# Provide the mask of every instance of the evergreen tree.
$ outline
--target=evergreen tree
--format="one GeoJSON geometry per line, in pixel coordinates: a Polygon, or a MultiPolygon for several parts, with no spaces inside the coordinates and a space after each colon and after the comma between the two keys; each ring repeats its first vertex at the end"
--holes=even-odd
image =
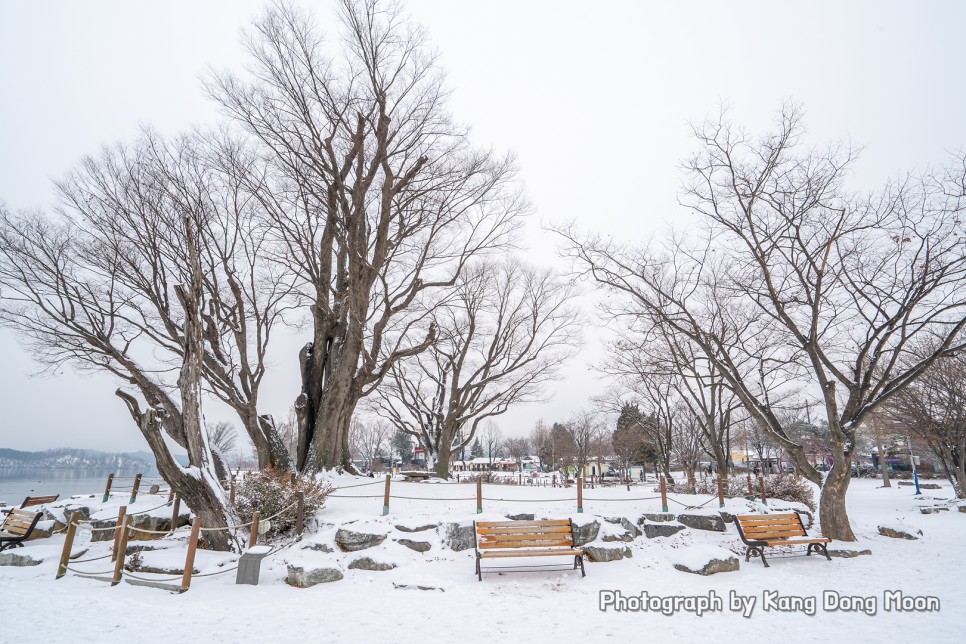
{"type": "Polygon", "coordinates": [[[483,448],[480,442],[479,438],[476,438],[473,443],[471,447],[470,454],[471,459],[474,458],[481,458],[484,454],[483,448]]]}
{"type": "Polygon", "coordinates": [[[393,449],[399,457],[402,465],[408,465],[412,462],[414,451],[412,440],[409,434],[402,430],[397,430],[393,438],[393,449]]]}

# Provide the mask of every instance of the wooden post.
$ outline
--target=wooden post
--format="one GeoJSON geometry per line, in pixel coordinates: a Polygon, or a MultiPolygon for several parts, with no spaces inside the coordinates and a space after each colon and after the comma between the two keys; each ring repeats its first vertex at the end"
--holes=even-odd
{"type": "Polygon", "coordinates": [[[169,507],[172,505],[175,494],[173,488],[170,488],[169,491],[168,497],[167,504],[169,507]]]}
{"type": "Polygon", "coordinates": [[[114,476],[114,473],[110,473],[108,477],[106,486],[102,502],[105,503],[109,500],[110,492],[114,476]]]}
{"type": "Polygon", "coordinates": [[[57,572],[56,579],[63,577],[67,571],[67,567],[72,548],[72,544],[75,536],[77,525],[81,516],[79,512],[73,512],[70,518],[68,526],[63,549],[57,572]]]}
{"type": "MultiPolygon", "coordinates": [[[[200,530],[202,526],[202,518],[196,517],[192,524],[191,534],[189,539],[184,571],[180,591],[183,593],[189,589],[195,557],[196,550],[200,536],[200,530]]],[[[253,530],[253,534],[257,534],[257,530],[253,530]]]]}
{"type": "Polygon", "coordinates": [[[696,480],[693,472],[689,472],[688,476],[688,480],[691,490],[691,494],[696,494],[696,480]]]}
{"type": "Polygon", "coordinates": [[[724,493],[724,485],[723,480],[719,473],[717,482],[717,486],[719,502],[719,508],[725,508],[724,493]]]}
{"type": "Polygon", "coordinates": [[[229,500],[233,505],[235,501],[236,485],[236,474],[232,474],[230,481],[230,487],[229,500]]]}
{"type": "Polygon", "coordinates": [[[296,531],[297,535],[302,535],[304,528],[304,513],[305,509],[304,492],[300,491],[297,494],[297,502],[298,500],[296,519],[296,531]]]}
{"type": "Polygon", "coordinates": [[[180,512],[180,504],[181,500],[179,495],[175,494],[174,498],[174,502],[171,522],[170,529],[173,533],[177,528],[177,524],[180,512]]]}
{"type": "Polygon", "coordinates": [[[388,515],[389,511],[390,499],[390,495],[391,475],[387,474],[385,479],[384,500],[383,510],[382,512],[383,516],[388,515]]]}
{"type": "Polygon", "coordinates": [[[766,497],[764,476],[759,476],[759,484],[760,494],[761,500],[764,505],[767,505],[767,501],[766,497]]]}
{"type": "Polygon", "coordinates": [[[583,513],[583,478],[578,476],[577,483],[577,513],[583,513]]]}
{"type": "Polygon", "coordinates": [[[482,513],[482,478],[476,478],[476,487],[477,507],[476,512],[477,514],[482,513]]]}
{"type": "Polygon", "coordinates": [[[753,487],[750,470],[748,473],[747,471],[747,480],[748,492],[749,496],[754,496],[755,494],[753,487]]]}
{"type": "Polygon", "coordinates": [[[135,478],[134,482],[131,496],[129,502],[131,504],[135,503],[137,496],[142,476],[142,474],[138,473],[135,478]]]}
{"type": "Polygon", "coordinates": [[[125,515],[120,536],[120,541],[117,547],[116,552],[115,568],[112,580],[112,586],[116,585],[120,582],[122,577],[129,532],[130,517],[125,515]]]}
{"type": "Polygon", "coordinates": [[[112,555],[112,561],[116,561],[118,554],[118,549],[125,520],[126,514],[126,506],[121,506],[120,508],[116,526],[112,555]]]}
{"type": "Polygon", "coordinates": [[[668,512],[669,510],[667,496],[667,489],[666,480],[664,476],[660,476],[660,488],[662,503],[662,512],[668,512]]]}
{"type": "Polygon", "coordinates": [[[258,510],[253,513],[252,525],[251,526],[249,543],[248,547],[250,548],[256,545],[257,541],[258,531],[260,519],[260,514],[258,510]]]}

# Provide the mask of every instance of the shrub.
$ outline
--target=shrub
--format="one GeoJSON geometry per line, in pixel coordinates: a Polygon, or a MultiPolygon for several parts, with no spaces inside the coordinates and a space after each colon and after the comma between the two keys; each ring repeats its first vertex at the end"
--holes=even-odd
{"type": "MultiPolygon", "coordinates": [[[[805,504],[814,512],[816,508],[813,489],[805,479],[784,473],[764,476],[766,495],[767,499],[777,499],[805,504]]],[[[724,493],[726,497],[734,498],[749,496],[746,475],[734,474],[726,482],[724,493]]],[[[717,496],[717,477],[700,476],[695,483],[696,494],[717,496]]],[[[668,491],[680,494],[687,494],[692,492],[691,487],[686,478],[668,486],[668,491]]],[[[753,476],[752,481],[753,488],[757,497],[759,490],[759,484],[757,478],[753,476]]]]}
{"type": "Polygon", "coordinates": [[[322,508],[327,497],[332,490],[329,484],[317,480],[298,477],[286,472],[281,473],[271,469],[267,469],[256,473],[245,474],[236,488],[234,510],[245,524],[257,510],[263,518],[273,517],[266,538],[276,537],[295,527],[297,516],[297,492],[304,493],[304,509],[306,518],[322,508]]]}

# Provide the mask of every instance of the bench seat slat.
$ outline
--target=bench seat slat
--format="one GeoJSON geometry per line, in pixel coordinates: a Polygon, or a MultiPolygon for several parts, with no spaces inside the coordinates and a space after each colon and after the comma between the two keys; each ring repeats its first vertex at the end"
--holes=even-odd
{"type": "Polygon", "coordinates": [[[563,555],[572,556],[584,555],[583,549],[539,549],[517,550],[488,550],[480,553],[480,558],[528,557],[531,556],[559,556],[563,555]]]}
{"type": "Polygon", "coordinates": [[[557,540],[553,541],[547,540],[536,540],[508,542],[479,542],[479,549],[524,549],[538,547],[573,547],[573,541],[568,539],[566,540],[557,540]]]}
{"type": "Polygon", "coordinates": [[[831,542],[831,538],[821,538],[793,539],[762,539],[768,546],[783,545],[794,545],[798,544],[803,545],[811,543],[827,543],[831,542]]]}
{"type": "Polygon", "coordinates": [[[569,534],[571,530],[569,526],[565,525],[564,526],[506,527],[489,528],[487,527],[478,527],[477,533],[481,535],[495,535],[522,534],[540,533],[553,534],[569,534]]]}
{"type": "Polygon", "coordinates": [[[807,536],[806,532],[800,528],[796,527],[794,528],[772,530],[759,530],[755,531],[751,530],[745,530],[745,535],[750,538],[785,536],[807,536]]]}
{"type": "Polygon", "coordinates": [[[794,520],[798,518],[798,513],[791,513],[789,514],[776,514],[754,515],[738,515],[736,518],[741,520],[744,523],[768,522],[771,521],[785,519],[785,520],[790,519],[794,520]]]}
{"type": "Polygon", "coordinates": [[[567,532],[542,533],[524,532],[519,532],[508,534],[490,534],[480,533],[479,536],[481,539],[490,541],[495,540],[513,541],[516,540],[525,540],[533,538],[542,539],[548,539],[553,540],[571,537],[569,529],[567,532]]]}
{"type": "Polygon", "coordinates": [[[569,520],[540,520],[536,521],[506,521],[484,522],[476,522],[477,528],[506,527],[517,527],[540,526],[570,526],[569,520]]]}

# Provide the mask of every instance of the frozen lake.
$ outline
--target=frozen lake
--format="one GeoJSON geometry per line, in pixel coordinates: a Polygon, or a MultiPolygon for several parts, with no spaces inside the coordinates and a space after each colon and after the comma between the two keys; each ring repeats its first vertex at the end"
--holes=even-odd
{"type": "MultiPolygon", "coordinates": [[[[103,494],[109,472],[89,469],[77,470],[54,468],[17,468],[15,469],[0,469],[0,502],[12,505],[18,505],[28,496],[60,494],[61,498],[79,494],[103,494]]],[[[137,472],[115,472],[118,479],[112,488],[119,490],[123,488],[130,488],[133,482],[133,477],[137,472]],[[132,479],[124,479],[120,477],[132,477],[132,479]]],[[[145,484],[149,483],[147,479],[149,474],[145,473],[145,484]]],[[[141,489],[147,490],[148,484],[141,489]]]]}

